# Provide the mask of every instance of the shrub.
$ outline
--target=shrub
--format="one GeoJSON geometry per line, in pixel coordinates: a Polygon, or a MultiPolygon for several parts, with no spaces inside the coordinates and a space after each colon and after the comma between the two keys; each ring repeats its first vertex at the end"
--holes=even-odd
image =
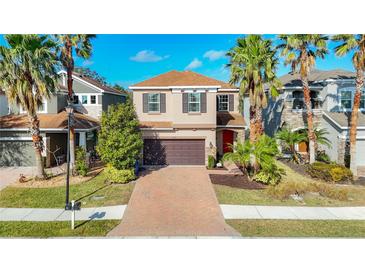
{"type": "Polygon", "coordinates": [[[140,155],[143,144],[141,133],[139,129],[139,122],[136,115],[132,101],[129,98],[126,103],[109,106],[107,112],[103,112],[101,120],[101,129],[98,136],[98,144],[96,148],[99,155],[104,163],[110,164],[117,169],[121,170],[134,168],[136,161],[140,155]]]}
{"type": "Polygon", "coordinates": [[[318,161],[326,163],[330,163],[331,161],[329,156],[324,152],[317,152],[316,159],[318,161]]]}
{"type": "Polygon", "coordinates": [[[257,181],[262,183],[271,185],[275,185],[279,183],[283,174],[285,174],[284,169],[281,168],[276,165],[276,163],[275,163],[268,166],[263,166],[260,172],[255,175],[254,178],[257,181]]]}
{"type": "Polygon", "coordinates": [[[89,168],[86,162],[86,153],[85,149],[81,147],[77,147],[76,150],[75,169],[75,171],[77,175],[86,176],[89,170],[89,168]]]}
{"type": "Polygon", "coordinates": [[[129,182],[135,179],[136,178],[135,173],[133,169],[125,169],[119,170],[115,168],[111,165],[109,164],[104,170],[106,177],[109,182],[115,183],[119,183],[124,184],[129,182]]]}
{"type": "Polygon", "coordinates": [[[329,164],[321,162],[316,162],[308,166],[307,169],[308,172],[312,177],[322,179],[329,182],[341,182],[352,181],[353,176],[351,171],[347,168],[344,166],[337,164],[329,164]]]}
{"type": "Polygon", "coordinates": [[[348,190],[346,189],[337,187],[329,184],[323,183],[314,183],[292,182],[288,182],[286,183],[282,183],[276,186],[271,186],[266,190],[269,195],[280,200],[287,199],[292,195],[296,194],[297,195],[303,195],[306,193],[313,192],[318,193],[322,196],[334,199],[343,201],[348,200],[348,190]]]}
{"type": "Polygon", "coordinates": [[[215,160],[214,156],[210,155],[208,157],[208,167],[209,169],[214,168],[215,164],[215,160]]]}

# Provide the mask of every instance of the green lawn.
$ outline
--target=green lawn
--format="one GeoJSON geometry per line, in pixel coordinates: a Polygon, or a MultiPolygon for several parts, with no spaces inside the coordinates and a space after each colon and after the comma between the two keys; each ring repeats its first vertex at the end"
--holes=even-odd
{"type": "Polygon", "coordinates": [[[329,220],[327,221],[317,220],[246,220],[227,220],[225,221],[245,237],[350,237],[365,237],[365,221],[345,221],[329,220]]]}
{"type": "MultiPolygon", "coordinates": [[[[134,185],[135,184],[105,184],[105,176],[102,172],[90,180],[79,184],[70,186],[70,200],[74,199],[82,202],[82,207],[90,207],[116,205],[123,204],[127,204],[131,195],[134,185]],[[96,196],[104,196],[104,198],[99,200],[92,199],[96,196]]],[[[60,208],[64,207],[65,199],[65,186],[61,187],[37,188],[27,188],[7,187],[0,192],[0,207],[24,207],[47,208],[60,208]]]]}
{"type": "Polygon", "coordinates": [[[104,236],[117,225],[121,222],[118,220],[111,220],[105,221],[97,220],[95,221],[90,221],[86,222],[84,221],[76,222],[76,226],[75,230],[71,230],[70,226],[70,222],[28,222],[24,221],[14,222],[0,222],[0,237],[38,237],[42,238],[53,237],[89,237],[104,236]]]}
{"type": "MultiPolygon", "coordinates": [[[[267,190],[251,190],[241,189],[218,185],[213,185],[220,204],[233,204],[256,205],[267,205],[308,206],[365,206],[365,187],[359,186],[333,186],[335,187],[348,189],[348,201],[343,201],[327,198],[314,193],[308,193],[303,196],[303,202],[296,201],[292,199],[288,199],[282,200],[274,198],[267,194],[267,190]]],[[[284,175],[282,183],[289,182],[291,181],[309,183],[318,181],[299,174],[280,162],[278,164],[285,169],[286,175],[284,175]]]]}

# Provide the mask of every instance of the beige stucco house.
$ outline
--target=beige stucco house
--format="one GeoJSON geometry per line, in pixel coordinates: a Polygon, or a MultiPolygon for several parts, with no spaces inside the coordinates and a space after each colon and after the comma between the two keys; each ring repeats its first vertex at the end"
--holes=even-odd
{"type": "Polygon", "coordinates": [[[208,155],[219,157],[232,148],[228,144],[233,144],[239,140],[244,140],[246,126],[242,115],[239,111],[239,90],[235,87],[221,81],[207,77],[203,75],[189,71],[170,71],[134,85],[129,88],[133,91],[133,100],[140,123],[144,141],[143,154],[143,165],[203,165],[207,164],[208,155]]]}

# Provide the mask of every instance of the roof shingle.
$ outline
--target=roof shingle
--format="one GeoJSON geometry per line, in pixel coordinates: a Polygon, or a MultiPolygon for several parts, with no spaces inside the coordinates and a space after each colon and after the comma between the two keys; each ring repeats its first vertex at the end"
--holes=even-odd
{"type": "Polygon", "coordinates": [[[222,81],[218,80],[190,71],[185,71],[181,72],[174,70],[146,80],[136,84],[131,87],[154,87],[177,86],[219,86],[224,89],[236,89],[236,87],[222,81]]]}

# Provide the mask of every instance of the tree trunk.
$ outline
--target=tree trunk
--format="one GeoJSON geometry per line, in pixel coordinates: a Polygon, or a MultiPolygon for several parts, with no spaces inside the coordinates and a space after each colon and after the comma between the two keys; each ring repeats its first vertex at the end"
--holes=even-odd
{"type": "Polygon", "coordinates": [[[256,110],[256,139],[260,137],[263,133],[264,131],[263,129],[262,108],[257,107],[256,110]]]}
{"type": "Polygon", "coordinates": [[[45,179],[45,174],[42,156],[43,146],[42,136],[40,134],[39,124],[39,120],[36,114],[34,115],[29,115],[30,126],[30,130],[34,147],[35,151],[36,167],[36,178],[39,179],[45,179]]]}
{"type": "MultiPolygon", "coordinates": [[[[72,74],[74,67],[74,63],[72,53],[72,45],[70,40],[68,39],[65,44],[67,51],[68,58],[69,62],[67,69],[67,81],[68,95],[68,99],[71,106],[73,103],[73,81],[72,74]]],[[[75,132],[73,126],[71,126],[70,129],[70,173],[73,174],[74,167],[75,161],[75,132]]]]}
{"type": "Polygon", "coordinates": [[[250,134],[249,139],[250,137],[250,142],[253,143],[256,141],[256,111],[255,107],[250,106],[250,134]]]}
{"type": "Polygon", "coordinates": [[[354,98],[354,102],[351,116],[350,133],[350,169],[356,179],[357,176],[356,152],[356,141],[357,131],[358,117],[358,113],[360,105],[361,94],[361,90],[364,84],[364,71],[358,67],[357,71],[356,84],[356,90],[354,98]]]}
{"type": "Polygon", "coordinates": [[[315,162],[315,137],[313,123],[313,116],[311,104],[310,89],[309,91],[308,79],[307,75],[301,77],[303,87],[304,99],[306,107],[307,121],[308,130],[309,148],[309,162],[311,163],[315,162]]]}

